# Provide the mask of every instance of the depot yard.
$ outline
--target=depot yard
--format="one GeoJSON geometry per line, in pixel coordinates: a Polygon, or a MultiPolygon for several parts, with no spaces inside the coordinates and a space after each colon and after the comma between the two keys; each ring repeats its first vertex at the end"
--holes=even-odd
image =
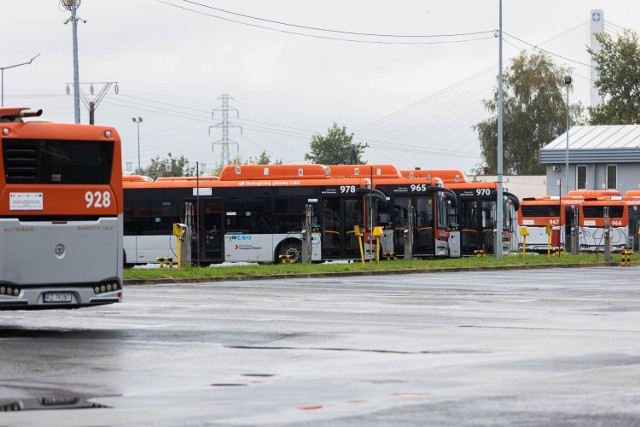
{"type": "MultiPolygon", "coordinates": [[[[88,427],[111,425],[204,426],[242,425],[309,426],[546,425],[638,425],[640,414],[640,291],[637,285],[639,267],[604,266],[579,268],[491,269],[421,274],[382,274],[369,276],[295,277],[125,286],[124,302],[91,309],[8,313],[2,317],[0,356],[0,407],[10,408],[0,416],[0,424],[13,426],[88,427]]],[[[270,266],[272,271],[286,271],[280,266],[270,266]]]]}

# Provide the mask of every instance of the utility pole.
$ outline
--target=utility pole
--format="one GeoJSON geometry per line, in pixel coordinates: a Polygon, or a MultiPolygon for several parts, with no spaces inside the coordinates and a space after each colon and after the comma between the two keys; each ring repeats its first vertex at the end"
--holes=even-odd
{"type": "MultiPolygon", "coordinates": [[[[95,122],[95,110],[104,97],[111,86],[115,84],[114,89],[115,94],[119,94],[119,89],[118,82],[91,82],[87,83],[78,83],[78,88],[81,99],[83,103],[89,112],[89,122],[92,126],[95,122]],[[89,85],[89,92],[92,97],[94,96],[94,86],[99,84],[103,85],[98,94],[91,100],[88,95],[84,92],[80,86],[81,85],[89,85]]],[[[69,83],[67,83],[66,92],[70,93],[69,83]]]]}
{"type": "Polygon", "coordinates": [[[495,257],[499,260],[503,259],[503,249],[502,242],[503,226],[504,210],[503,171],[503,73],[502,69],[503,65],[503,27],[502,0],[499,0],[499,72],[498,95],[498,126],[497,157],[497,179],[498,183],[497,196],[497,221],[495,242],[494,249],[495,257]]]}
{"type": "Polygon", "coordinates": [[[213,110],[212,113],[212,118],[215,118],[217,112],[221,113],[221,122],[215,124],[209,127],[209,135],[212,128],[222,128],[222,139],[218,140],[212,144],[212,152],[217,144],[221,146],[221,151],[220,166],[223,167],[230,163],[231,160],[229,150],[229,146],[232,142],[238,149],[240,145],[236,142],[230,141],[229,136],[229,127],[235,127],[240,128],[242,134],[242,127],[238,125],[232,124],[229,121],[229,111],[236,111],[236,117],[239,118],[239,111],[235,108],[229,107],[229,101],[233,99],[230,95],[224,94],[217,98],[222,101],[222,106],[213,110]]]}
{"type": "Polygon", "coordinates": [[[140,151],[140,125],[143,121],[144,120],[140,117],[136,118],[137,117],[133,117],[131,121],[137,125],[137,150],[138,168],[137,173],[143,173],[141,172],[140,151]]]}
{"type": "Polygon", "coordinates": [[[567,194],[574,187],[569,185],[569,142],[570,120],[570,113],[569,94],[569,90],[572,83],[572,77],[568,75],[564,77],[564,84],[566,87],[566,141],[565,164],[565,183],[567,194]]]}
{"type": "Polygon", "coordinates": [[[64,25],[70,22],[72,23],[73,43],[73,64],[74,86],[74,109],[75,123],[80,124],[79,77],[78,52],[77,25],[78,20],[82,20],[85,24],[87,21],[76,16],[76,9],[80,6],[81,0],[60,0],[60,4],[66,9],[71,11],[71,17],[64,21],[64,25]]]}

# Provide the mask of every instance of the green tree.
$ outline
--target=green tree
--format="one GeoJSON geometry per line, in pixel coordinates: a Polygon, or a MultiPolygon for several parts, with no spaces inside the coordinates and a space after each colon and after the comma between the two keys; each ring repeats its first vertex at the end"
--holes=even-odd
{"type": "Polygon", "coordinates": [[[615,41],[611,35],[604,33],[600,33],[595,35],[602,48],[597,52],[587,49],[597,64],[598,78],[595,84],[604,102],[595,107],[589,107],[590,124],[597,125],[640,124],[640,47],[637,33],[626,28],[622,35],[618,35],[615,41]]]}
{"type": "MultiPolygon", "coordinates": [[[[269,155],[264,151],[256,158],[250,157],[249,156],[248,160],[243,160],[242,156],[238,155],[229,161],[227,165],[235,165],[252,164],[261,165],[278,164],[282,164],[282,160],[280,159],[273,161],[269,155]]],[[[220,165],[213,171],[213,175],[220,175],[221,172],[225,165],[220,165]]]]}
{"type": "MultiPolygon", "coordinates": [[[[524,52],[512,60],[503,77],[503,173],[508,174],[542,174],[546,170],[538,161],[538,153],[540,148],[550,142],[566,130],[567,105],[563,94],[565,90],[563,77],[569,70],[555,65],[549,57],[543,53],[528,54],[524,52]]],[[[493,116],[473,126],[480,140],[482,157],[492,175],[497,173],[497,132],[498,110],[498,90],[496,86],[492,99],[483,101],[486,109],[493,116]]],[[[573,124],[583,111],[580,103],[570,106],[570,113],[573,124]]]]}
{"type": "Polygon", "coordinates": [[[266,165],[273,164],[282,164],[282,160],[280,159],[273,162],[270,156],[264,151],[256,158],[251,157],[243,164],[247,164],[266,165]]]}
{"type": "Polygon", "coordinates": [[[167,158],[161,159],[157,156],[151,160],[151,165],[146,168],[136,170],[136,174],[149,176],[155,180],[159,177],[170,177],[191,176],[195,176],[195,167],[189,165],[189,161],[183,155],[178,158],[174,158],[171,153],[168,153],[167,158]]]}
{"type": "Polygon", "coordinates": [[[319,135],[313,135],[311,143],[311,152],[305,154],[305,160],[311,163],[330,165],[353,164],[365,164],[361,157],[365,148],[364,144],[352,142],[353,138],[353,134],[347,134],[346,126],[339,127],[335,121],[325,136],[319,135]]]}

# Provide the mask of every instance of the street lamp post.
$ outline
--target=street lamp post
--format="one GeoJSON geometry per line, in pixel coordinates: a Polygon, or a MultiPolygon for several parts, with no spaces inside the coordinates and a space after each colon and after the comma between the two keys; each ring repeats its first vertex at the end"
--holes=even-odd
{"type": "Polygon", "coordinates": [[[81,0],[60,0],[63,7],[71,12],[71,17],[64,21],[64,24],[71,22],[72,26],[73,48],[73,64],[74,86],[74,116],[76,125],[80,123],[80,96],[79,79],[78,48],[77,25],[78,21],[80,20],[86,23],[86,20],[76,16],[76,9],[80,6],[81,0]]]}
{"type": "Polygon", "coordinates": [[[27,65],[32,63],[40,54],[39,52],[37,55],[32,58],[27,62],[22,63],[8,66],[4,67],[0,67],[1,73],[1,106],[4,107],[4,70],[7,69],[15,68],[23,65],[27,65]]]}
{"type": "Polygon", "coordinates": [[[568,193],[569,189],[569,139],[570,117],[569,92],[570,87],[572,83],[572,77],[568,75],[564,77],[564,83],[566,87],[566,145],[565,168],[565,186],[568,193]]]}
{"type": "Polygon", "coordinates": [[[496,234],[494,240],[494,250],[496,259],[500,260],[503,259],[503,241],[504,201],[503,178],[503,84],[503,23],[502,0],[499,0],[499,28],[498,32],[499,38],[499,56],[498,95],[497,150],[497,182],[498,186],[497,190],[496,211],[496,234]]]}
{"type": "Polygon", "coordinates": [[[140,117],[137,118],[133,117],[132,120],[137,126],[137,147],[138,167],[138,172],[139,174],[141,170],[140,157],[140,125],[143,121],[144,120],[140,117]]]}

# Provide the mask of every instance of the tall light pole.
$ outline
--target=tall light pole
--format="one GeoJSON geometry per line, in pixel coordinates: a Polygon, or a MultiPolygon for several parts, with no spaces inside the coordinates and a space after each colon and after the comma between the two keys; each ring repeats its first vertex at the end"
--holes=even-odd
{"type": "Polygon", "coordinates": [[[140,157],[140,125],[143,121],[144,120],[140,117],[137,118],[133,117],[132,120],[137,126],[137,147],[138,167],[138,172],[139,174],[141,170],[140,157]]]}
{"type": "Polygon", "coordinates": [[[564,83],[566,87],[566,145],[565,168],[565,186],[567,189],[567,193],[569,190],[569,141],[570,119],[569,91],[572,81],[572,77],[568,75],[564,77],[564,83]]]}
{"type": "Polygon", "coordinates": [[[502,44],[503,37],[502,12],[502,0],[499,0],[499,69],[498,96],[497,151],[497,180],[498,184],[496,205],[497,209],[495,246],[494,250],[496,259],[503,259],[502,234],[503,236],[503,221],[504,215],[503,208],[504,204],[503,187],[503,80],[502,63],[503,59],[502,44]]]}
{"type": "Polygon", "coordinates": [[[64,8],[71,11],[71,17],[64,21],[64,25],[70,22],[72,23],[73,43],[73,63],[74,85],[74,115],[76,124],[80,124],[80,100],[79,77],[78,54],[77,25],[78,20],[81,20],[86,23],[82,18],[76,17],[76,9],[80,6],[81,0],[61,0],[61,3],[64,8]]]}
{"type": "Polygon", "coordinates": [[[22,63],[8,66],[4,67],[0,67],[1,73],[1,106],[4,107],[4,70],[30,64],[41,54],[39,52],[37,55],[32,58],[27,62],[22,63]]]}

